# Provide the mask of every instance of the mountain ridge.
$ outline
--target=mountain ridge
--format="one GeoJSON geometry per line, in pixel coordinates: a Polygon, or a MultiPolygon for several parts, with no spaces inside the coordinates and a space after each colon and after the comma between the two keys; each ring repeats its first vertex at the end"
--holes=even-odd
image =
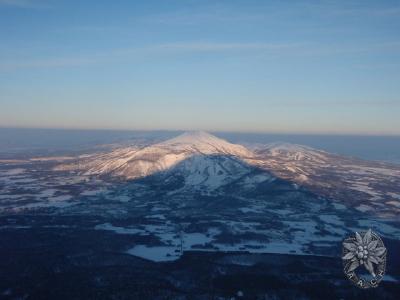
{"type": "Polygon", "coordinates": [[[133,179],[147,176],[167,170],[192,157],[203,157],[202,161],[198,159],[191,160],[197,163],[209,163],[207,167],[196,165],[193,169],[195,173],[201,170],[216,168],[223,168],[220,166],[215,166],[220,162],[210,159],[205,159],[204,156],[226,156],[226,160],[232,164],[236,164],[234,157],[239,158],[249,158],[254,156],[254,153],[241,145],[233,144],[208,133],[200,131],[195,131],[191,132],[186,132],[174,138],[142,148],[128,147],[117,149],[107,153],[93,155],[84,159],[79,159],[75,162],[57,166],[54,170],[63,171],[79,171],[86,175],[109,175],[128,179],[133,179]]]}

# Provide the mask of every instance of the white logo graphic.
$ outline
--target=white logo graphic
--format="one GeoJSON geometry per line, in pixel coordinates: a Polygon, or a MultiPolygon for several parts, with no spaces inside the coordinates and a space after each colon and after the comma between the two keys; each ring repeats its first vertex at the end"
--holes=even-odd
{"type": "Polygon", "coordinates": [[[343,242],[343,256],[342,256],[344,267],[345,276],[357,286],[364,289],[373,287],[377,287],[379,283],[382,279],[385,273],[386,267],[386,261],[387,251],[380,237],[370,229],[366,232],[355,232],[355,234],[347,238],[343,242]],[[362,275],[362,271],[366,270],[368,271],[367,275],[362,275]]]}

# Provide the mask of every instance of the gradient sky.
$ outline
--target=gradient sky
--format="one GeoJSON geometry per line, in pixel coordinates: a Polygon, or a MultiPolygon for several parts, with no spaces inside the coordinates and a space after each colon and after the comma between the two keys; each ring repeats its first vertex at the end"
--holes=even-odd
{"type": "Polygon", "coordinates": [[[0,127],[11,127],[146,129],[190,129],[273,132],[400,134],[400,1],[266,1],[148,0],[144,1],[0,0],[0,127]]]}

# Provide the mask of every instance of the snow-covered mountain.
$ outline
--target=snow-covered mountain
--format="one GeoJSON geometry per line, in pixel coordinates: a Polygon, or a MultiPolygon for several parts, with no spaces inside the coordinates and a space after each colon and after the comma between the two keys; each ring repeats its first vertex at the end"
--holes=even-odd
{"type": "Polygon", "coordinates": [[[328,167],[333,163],[343,158],[334,154],[312,148],[307,146],[295,144],[276,142],[278,143],[273,143],[267,144],[254,150],[255,155],[246,161],[251,164],[263,169],[267,169],[274,172],[279,176],[283,178],[292,180],[299,184],[304,184],[314,173],[318,173],[322,167],[328,167]]]}
{"type": "Polygon", "coordinates": [[[306,146],[283,143],[274,143],[265,145],[252,151],[241,145],[230,143],[217,137],[204,132],[187,132],[175,138],[145,147],[122,147],[107,153],[95,154],[80,157],[76,160],[56,166],[55,170],[70,170],[77,171],[83,175],[94,175],[116,177],[129,180],[157,175],[159,179],[158,184],[162,184],[166,182],[174,182],[173,186],[183,187],[181,183],[177,183],[177,178],[192,189],[214,190],[225,185],[235,182],[237,187],[243,191],[245,187],[251,186],[257,189],[264,182],[269,182],[276,178],[280,178],[306,188],[314,193],[328,198],[347,202],[359,210],[372,212],[377,211],[388,215],[392,215],[400,212],[398,198],[400,194],[399,186],[400,182],[400,170],[398,166],[346,157],[311,148],[306,146]]]}
{"type": "Polygon", "coordinates": [[[318,150],[307,146],[280,142],[272,143],[266,145],[257,151],[259,154],[263,154],[267,156],[274,157],[278,157],[290,161],[308,161],[323,164],[329,161],[333,154],[331,154],[322,150],[318,150]]]}
{"type": "Polygon", "coordinates": [[[334,154],[301,145],[282,143],[272,143],[256,149],[252,158],[246,159],[246,163],[269,171],[277,177],[291,181],[308,189],[319,195],[350,204],[358,210],[365,211],[393,216],[400,213],[400,187],[400,166],[381,162],[369,161],[334,154]]]}
{"type": "Polygon", "coordinates": [[[194,185],[205,185],[209,187],[216,187],[224,183],[227,183],[247,173],[250,173],[252,168],[248,166],[241,160],[247,158],[253,157],[253,152],[240,145],[232,144],[224,140],[210,134],[196,131],[197,132],[187,132],[175,138],[143,148],[128,147],[117,149],[108,153],[97,154],[82,158],[72,163],[60,165],[55,168],[57,170],[75,170],[79,171],[84,175],[106,175],[119,177],[127,179],[132,179],[144,177],[166,171],[184,175],[185,181],[194,185]]]}

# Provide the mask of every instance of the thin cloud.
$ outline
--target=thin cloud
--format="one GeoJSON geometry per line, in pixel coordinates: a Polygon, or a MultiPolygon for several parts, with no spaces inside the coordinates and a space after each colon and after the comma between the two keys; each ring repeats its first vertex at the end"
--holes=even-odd
{"type": "Polygon", "coordinates": [[[264,51],[268,53],[275,52],[282,55],[307,56],[312,55],[333,55],[352,54],[372,52],[385,52],[400,51],[400,41],[385,42],[365,44],[361,45],[343,44],[335,44],[331,45],[319,43],[311,42],[285,43],[236,43],[214,42],[181,42],[161,44],[147,47],[148,50],[153,50],[164,51],[162,50],[179,51],[206,52],[239,51],[264,51]]]}
{"type": "Polygon", "coordinates": [[[358,16],[379,17],[384,17],[399,16],[400,14],[400,7],[391,7],[389,8],[377,9],[359,8],[337,9],[336,9],[330,12],[337,15],[352,16],[358,16]]]}
{"type": "Polygon", "coordinates": [[[0,71],[8,71],[24,69],[49,68],[76,67],[91,64],[95,64],[113,61],[114,60],[130,59],[133,57],[150,54],[155,55],[162,52],[168,51],[175,52],[179,51],[200,52],[214,52],[242,50],[250,51],[251,50],[270,51],[286,49],[290,49],[298,46],[298,44],[257,43],[238,43],[184,42],[179,43],[174,43],[158,44],[141,47],[137,47],[121,49],[116,49],[106,52],[101,52],[85,56],[73,57],[48,58],[20,61],[20,60],[0,62],[0,71]]]}
{"type": "Polygon", "coordinates": [[[400,50],[400,42],[396,41],[361,45],[329,45],[318,43],[258,43],[224,42],[191,41],[189,42],[177,42],[118,49],[78,56],[64,57],[56,57],[28,60],[0,61],[0,71],[5,71],[38,68],[51,68],[76,67],[91,64],[105,63],[115,61],[131,60],[160,54],[185,52],[194,53],[222,53],[227,54],[246,53],[256,52],[260,54],[298,57],[344,55],[351,55],[372,52],[391,52],[400,50]]]}
{"type": "Polygon", "coordinates": [[[32,6],[32,2],[29,0],[0,0],[0,5],[10,6],[23,7],[28,7],[32,6]]]}
{"type": "Polygon", "coordinates": [[[344,44],[338,43],[334,44],[320,43],[312,43],[304,44],[303,47],[299,47],[296,51],[291,51],[289,55],[296,56],[302,56],[306,57],[313,56],[336,56],[361,54],[372,53],[381,53],[396,52],[396,53],[400,51],[400,41],[384,41],[380,42],[369,43],[359,44],[344,44]]]}
{"type": "Polygon", "coordinates": [[[43,1],[39,0],[0,0],[0,6],[7,6],[21,8],[34,8],[43,7],[43,1]]]}
{"type": "Polygon", "coordinates": [[[100,34],[106,33],[123,32],[127,29],[126,28],[114,26],[100,26],[85,25],[81,26],[78,26],[60,29],[56,29],[53,31],[58,32],[62,32],[62,33],[67,31],[70,32],[74,32],[95,33],[102,33],[100,34]]]}
{"type": "Polygon", "coordinates": [[[195,25],[205,23],[215,22],[219,23],[234,22],[255,22],[265,20],[271,13],[267,14],[246,13],[229,12],[224,11],[204,12],[196,12],[196,13],[184,11],[179,13],[167,13],[156,15],[150,15],[140,19],[144,22],[151,23],[157,23],[167,25],[195,25]]]}
{"type": "Polygon", "coordinates": [[[202,51],[213,51],[236,50],[276,50],[292,48],[296,48],[300,46],[300,44],[291,44],[269,43],[229,43],[207,42],[184,42],[180,43],[169,43],[165,44],[157,45],[151,48],[155,50],[165,49],[174,50],[202,51]]]}
{"type": "Polygon", "coordinates": [[[292,108],[307,107],[317,108],[336,107],[385,107],[400,107],[400,99],[378,99],[366,99],[362,100],[356,99],[329,99],[317,100],[303,99],[281,100],[277,100],[265,99],[263,103],[267,103],[271,107],[288,107],[292,108]]]}
{"type": "Polygon", "coordinates": [[[77,57],[75,58],[56,58],[44,59],[32,60],[20,61],[6,62],[0,63],[0,71],[7,71],[23,69],[48,68],[52,68],[73,67],[80,66],[89,64],[97,62],[96,59],[90,58],[81,58],[77,57]]]}
{"type": "Polygon", "coordinates": [[[400,6],[390,6],[368,7],[362,2],[354,2],[350,1],[346,2],[340,1],[323,1],[319,2],[307,2],[303,4],[303,7],[323,13],[330,15],[336,16],[363,17],[395,17],[400,15],[400,6]]]}

